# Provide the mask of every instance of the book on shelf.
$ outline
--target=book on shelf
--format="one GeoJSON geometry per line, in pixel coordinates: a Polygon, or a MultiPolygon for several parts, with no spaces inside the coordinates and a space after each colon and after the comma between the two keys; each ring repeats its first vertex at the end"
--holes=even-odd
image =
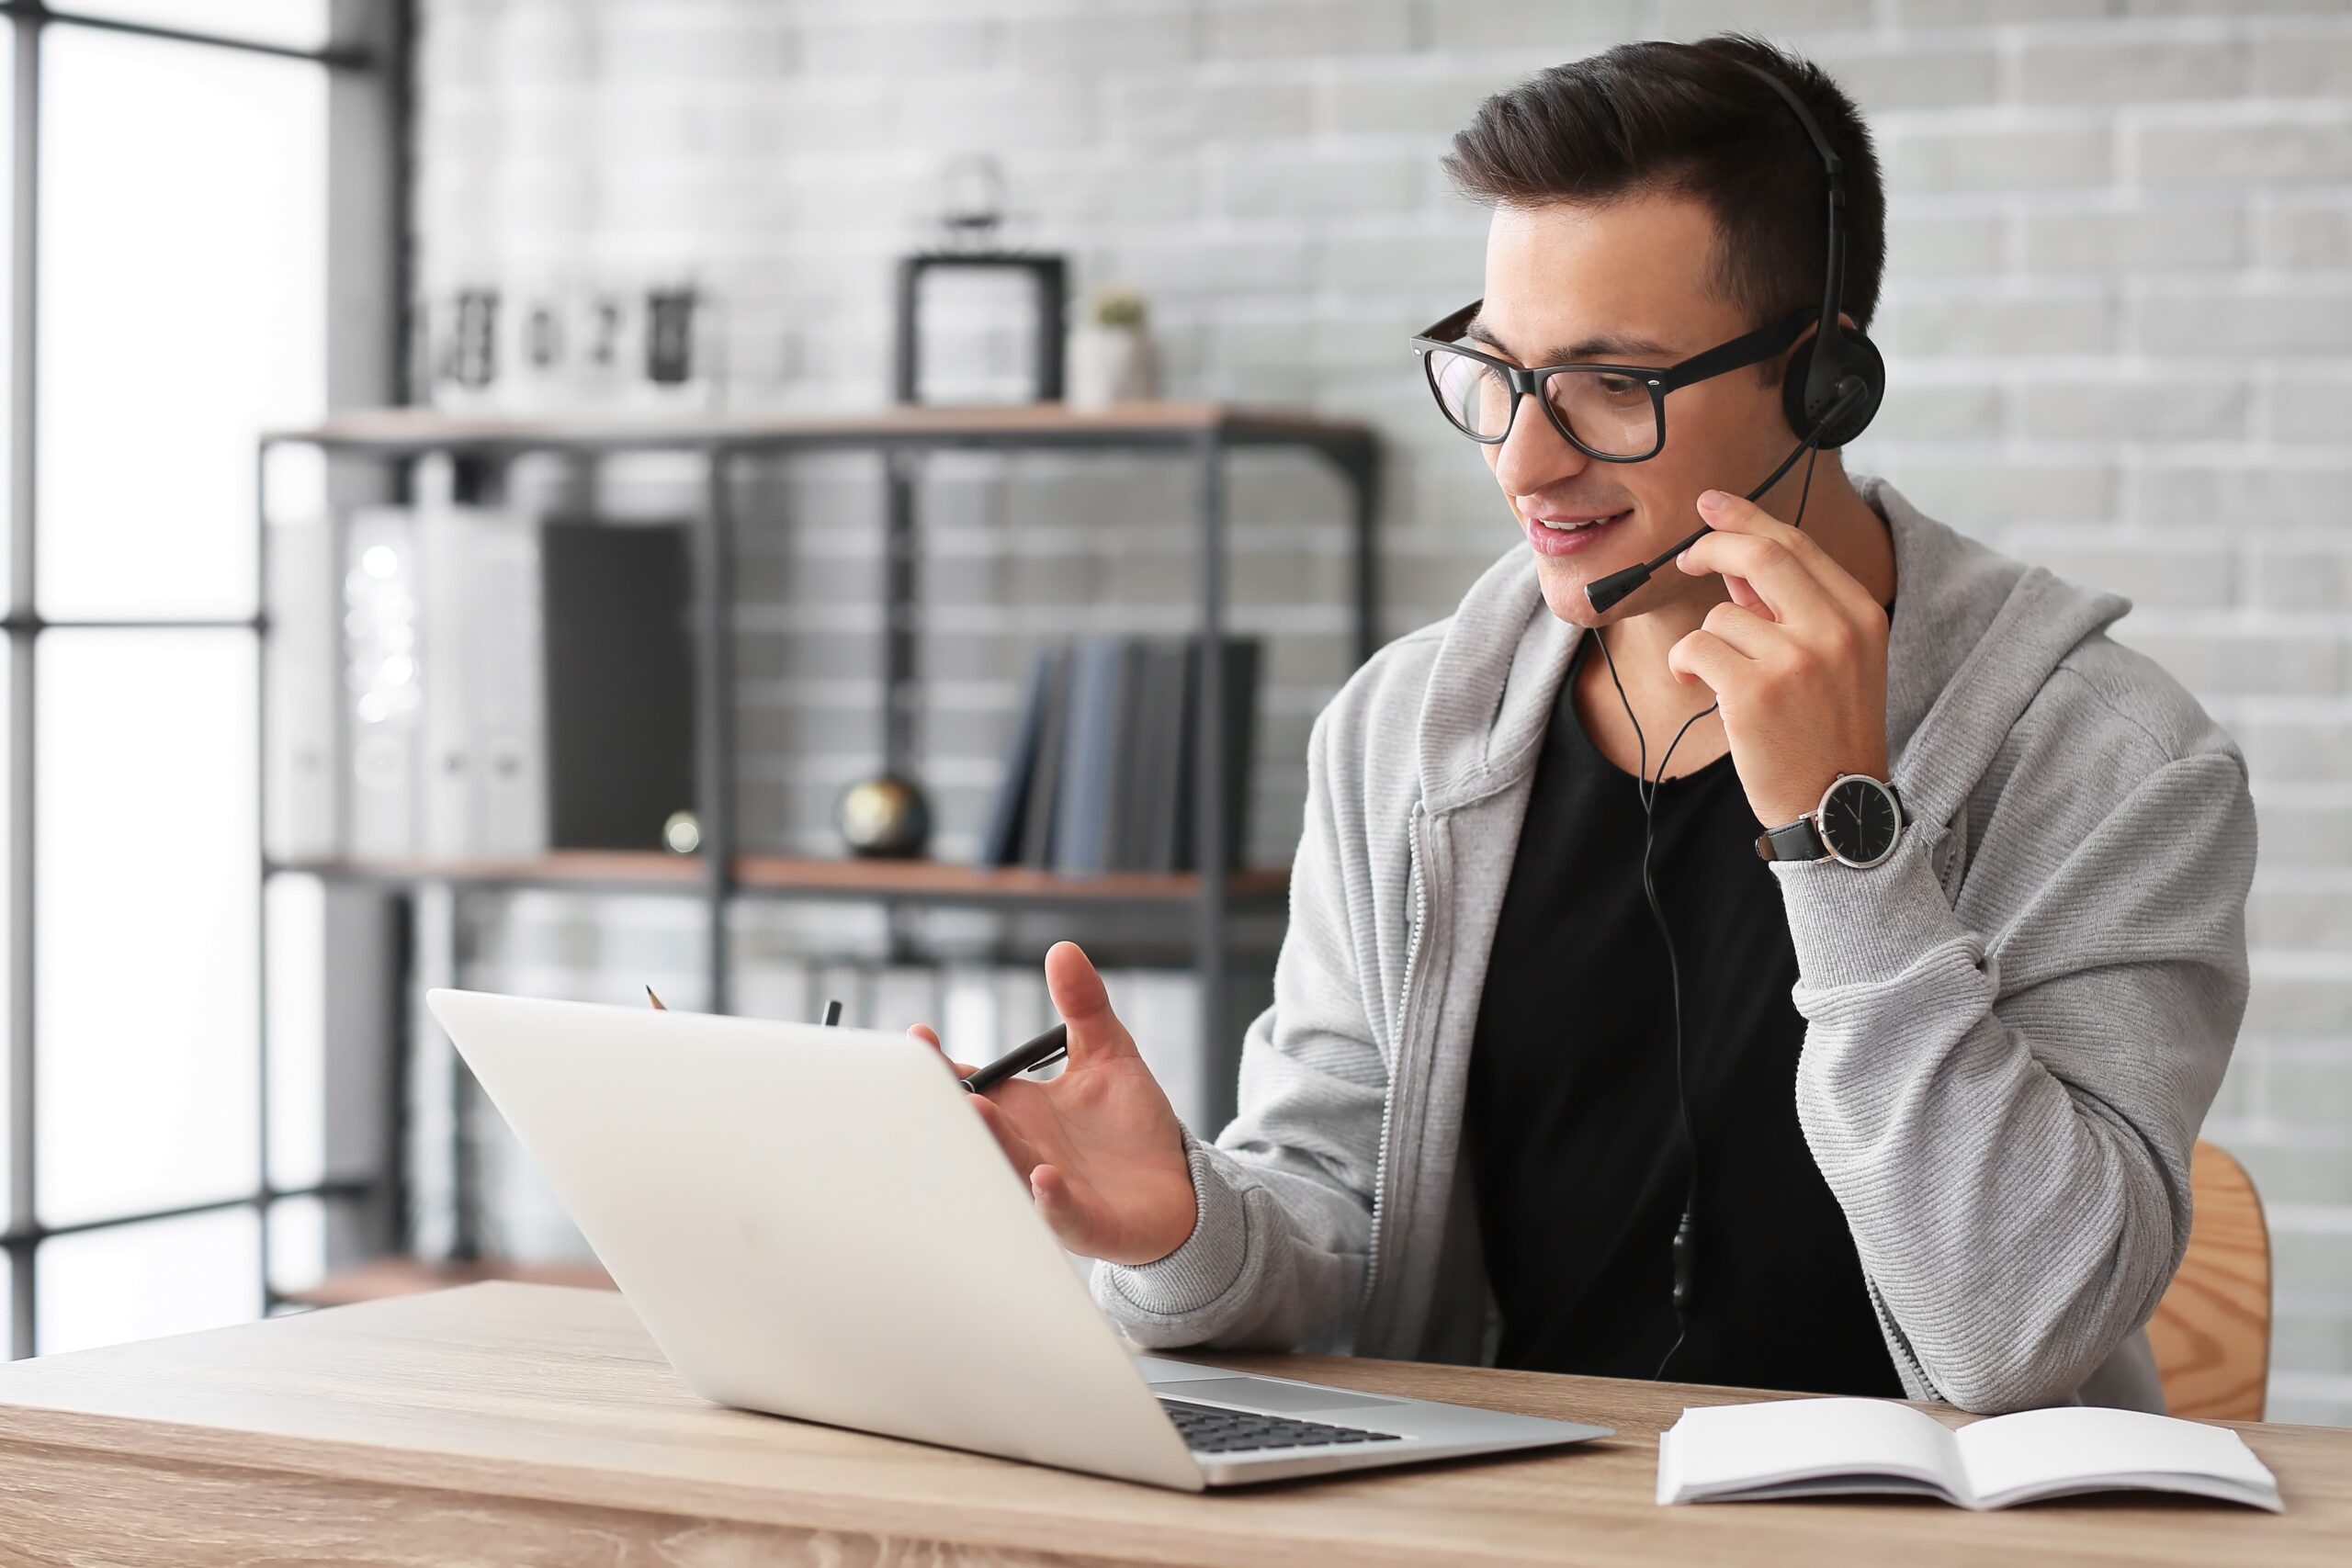
{"type": "Polygon", "coordinates": [[[1031,739],[1022,770],[1027,784],[1019,812],[1019,837],[1012,854],[999,863],[1043,870],[1051,869],[1058,791],[1063,787],[1062,768],[1073,660],[1071,649],[1054,647],[1041,652],[1042,679],[1032,686],[1040,706],[1036,725],[1025,726],[1031,739]]]}
{"type": "Polygon", "coordinates": [[[1133,772],[1133,753],[1140,719],[1131,677],[1140,647],[1124,638],[1098,637],[1080,639],[1073,652],[1060,790],[1057,801],[1051,861],[1055,871],[1075,874],[1093,874],[1127,868],[1118,829],[1123,790],[1133,772]]]}
{"type": "MultiPolygon", "coordinates": [[[[1255,638],[1227,638],[1220,659],[1225,724],[1221,739],[1223,850],[1221,863],[1227,869],[1238,868],[1247,837],[1262,644],[1255,638]]],[[[1197,843],[1199,771],[1194,738],[1198,732],[1198,705],[1203,700],[1204,643],[1195,638],[1186,645],[1180,727],[1183,746],[1172,770],[1176,791],[1173,813],[1175,844],[1173,870],[1197,870],[1207,858],[1197,843]]]]}
{"type": "MultiPolygon", "coordinates": [[[[1202,860],[1195,842],[1199,716],[1204,663],[1201,640],[1101,636],[1041,649],[1024,690],[981,841],[981,864],[1021,865],[1074,875],[1196,870],[1202,860]]],[[[1222,807],[1225,834],[1222,864],[1238,868],[1245,841],[1262,651],[1255,638],[1228,637],[1223,644],[1222,807]]]]}
{"type": "Polygon", "coordinates": [[[1178,773],[1188,752],[1191,718],[1185,701],[1188,646],[1179,642],[1148,644],[1144,654],[1140,704],[1149,716],[1137,742],[1136,785],[1127,798],[1131,812],[1126,828],[1134,863],[1149,872],[1173,872],[1178,866],[1178,817],[1183,803],[1178,773]]]}
{"type": "Polygon", "coordinates": [[[1042,657],[1033,662],[1029,681],[1006,757],[1001,783],[992,800],[989,816],[982,835],[980,863],[995,867],[1018,863],[1023,827],[1036,772],[1037,751],[1054,676],[1052,660],[1042,657]]]}

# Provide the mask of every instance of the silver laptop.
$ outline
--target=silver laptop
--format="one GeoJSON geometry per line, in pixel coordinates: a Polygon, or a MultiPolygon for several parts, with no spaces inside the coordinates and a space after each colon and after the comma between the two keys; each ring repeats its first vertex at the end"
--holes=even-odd
{"type": "Polygon", "coordinates": [[[434,989],[427,1002],[675,1371],[701,1396],[729,1405],[1186,1490],[1566,1443],[1609,1435],[1606,1428],[1247,1374],[1136,1353],[1104,1319],[1004,1156],[933,1050],[903,1034],[434,989]]]}

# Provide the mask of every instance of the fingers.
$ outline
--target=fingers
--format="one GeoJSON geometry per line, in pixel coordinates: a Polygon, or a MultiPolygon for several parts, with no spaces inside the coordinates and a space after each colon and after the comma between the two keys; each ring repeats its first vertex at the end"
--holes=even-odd
{"type": "MultiPolygon", "coordinates": [[[[1676,558],[1680,569],[1692,576],[1714,573],[1744,579],[1781,621],[1843,616],[1844,605],[1787,543],[1776,537],[1717,531],[1703,536],[1676,558]]],[[[1832,563],[1827,563],[1828,570],[1842,571],[1832,563]]]]}
{"type": "Polygon", "coordinates": [[[1722,702],[1727,694],[1740,686],[1745,671],[1754,663],[1716,635],[1703,628],[1687,634],[1668,651],[1668,667],[1686,684],[1695,682],[1707,685],[1722,702]]]}
{"type": "MultiPolygon", "coordinates": [[[[1779,554],[1748,547],[1717,545],[1714,550],[1728,550],[1734,561],[1753,558],[1774,559],[1802,573],[1828,601],[1843,606],[1849,615],[1865,617],[1883,612],[1870,592],[1806,533],[1770,514],[1752,502],[1730,492],[1713,491],[1702,494],[1699,504],[1700,516],[1715,530],[1699,542],[1729,538],[1757,539],[1778,547],[1779,554]]],[[[1685,571],[1724,570],[1723,567],[1684,561],[1685,571]]],[[[1769,601],[1774,598],[1770,581],[1755,583],[1769,601]]],[[[1804,588],[1782,570],[1780,578],[1801,594],[1804,588]]],[[[1732,569],[1754,580],[1756,574],[1735,565],[1732,569]]]]}
{"type": "Polygon", "coordinates": [[[1711,607],[1702,625],[1747,660],[1763,660],[1777,649],[1773,639],[1779,629],[1768,615],[1729,601],[1711,607]]]}
{"type": "Polygon", "coordinates": [[[985,1125],[989,1129],[1016,1171],[1025,1181],[1043,1163],[1041,1156],[998,1105],[984,1095],[972,1095],[967,1097],[985,1125]]]}
{"type": "Polygon", "coordinates": [[[1072,1068],[1112,1056],[1135,1054],[1133,1039],[1112,1009],[1105,986],[1086,954],[1076,943],[1065,941],[1055,944],[1045,957],[1045,974],[1054,1007],[1069,1028],[1069,1062],[1072,1068]]]}
{"type": "Polygon", "coordinates": [[[938,1052],[955,1076],[960,1077],[967,1076],[974,1069],[971,1065],[946,1059],[946,1055],[937,1033],[931,1026],[921,1024],[910,1025],[907,1032],[910,1036],[927,1044],[938,1052]]]}
{"type": "Polygon", "coordinates": [[[1029,1172],[1028,1182],[1035,1207],[1065,1247],[1079,1250],[1085,1240],[1080,1214],[1066,1179],[1058,1168],[1049,1164],[1039,1164],[1029,1172]]]}

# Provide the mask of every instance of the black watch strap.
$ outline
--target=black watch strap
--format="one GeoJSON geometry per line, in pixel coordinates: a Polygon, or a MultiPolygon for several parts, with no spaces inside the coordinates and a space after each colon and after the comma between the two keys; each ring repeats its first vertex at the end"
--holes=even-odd
{"type": "Polygon", "coordinates": [[[1758,855],[1765,861],[1805,861],[1824,858],[1829,852],[1808,814],[1785,826],[1766,830],[1755,841],[1758,855]]]}

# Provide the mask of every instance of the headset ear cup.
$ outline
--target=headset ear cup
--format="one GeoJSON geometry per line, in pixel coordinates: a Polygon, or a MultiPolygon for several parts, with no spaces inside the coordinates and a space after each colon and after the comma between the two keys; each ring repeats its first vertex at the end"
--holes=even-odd
{"type": "MultiPolygon", "coordinates": [[[[1871,422],[1882,401],[1887,380],[1883,359],[1874,344],[1860,331],[1840,326],[1839,367],[1841,375],[1858,375],[1866,382],[1867,394],[1824,432],[1817,445],[1824,448],[1841,447],[1857,438],[1871,422]]],[[[1816,340],[1809,338],[1792,352],[1783,383],[1783,409],[1792,433],[1801,438],[1819,418],[1820,408],[1807,409],[1804,391],[1816,340]]]]}

